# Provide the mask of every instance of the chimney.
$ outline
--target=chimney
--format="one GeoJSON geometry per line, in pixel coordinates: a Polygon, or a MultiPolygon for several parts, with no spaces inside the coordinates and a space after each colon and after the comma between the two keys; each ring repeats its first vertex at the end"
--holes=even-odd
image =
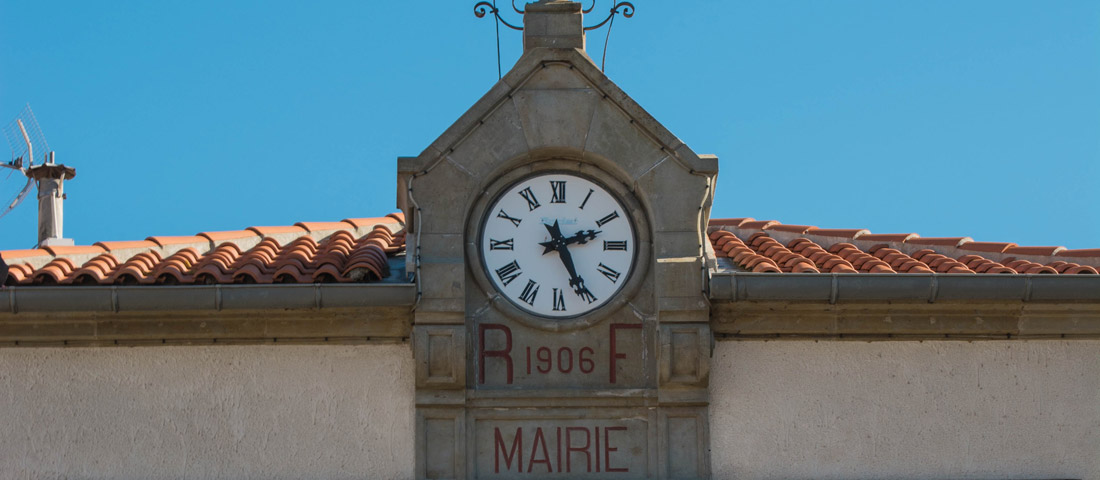
{"type": "Polygon", "coordinates": [[[582,22],[583,16],[581,3],[577,2],[561,0],[542,0],[526,5],[523,19],[524,51],[539,47],[558,48],[585,48],[585,36],[582,22]]]}
{"type": "Polygon", "coordinates": [[[75,169],[64,165],[54,164],[54,155],[51,151],[43,164],[30,167],[27,171],[27,176],[35,180],[38,188],[38,247],[53,246],[70,246],[74,244],[72,239],[63,238],[63,201],[65,197],[63,190],[64,181],[75,177],[75,169]]]}

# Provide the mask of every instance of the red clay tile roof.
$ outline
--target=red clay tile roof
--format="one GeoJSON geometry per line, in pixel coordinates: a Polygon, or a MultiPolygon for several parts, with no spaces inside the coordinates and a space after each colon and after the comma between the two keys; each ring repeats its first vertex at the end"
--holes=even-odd
{"type": "Polygon", "coordinates": [[[754,272],[813,273],[925,273],[1056,274],[1097,274],[1100,267],[1100,249],[1069,250],[1062,247],[1022,247],[1013,243],[977,242],[968,237],[938,238],[922,238],[913,233],[895,234],[874,234],[864,229],[821,229],[813,226],[785,225],[773,220],[760,221],[750,218],[711,219],[708,233],[716,256],[730,259],[739,269],[754,272]]]}
{"type": "Polygon", "coordinates": [[[150,237],[143,241],[101,242],[91,246],[47,247],[41,249],[3,251],[0,255],[11,267],[6,285],[139,285],[160,284],[167,285],[190,284],[372,282],[390,277],[389,259],[404,253],[404,216],[397,212],[380,218],[347,219],[340,222],[303,222],[292,226],[252,227],[245,230],[225,232],[204,232],[191,237],[150,237]]]}
{"type": "MultiPolygon", "coordinates": [[[[347,219],[340,222],[302,222],[292,226],[256,227],[230,232],[203,232],[193,236],[154,236],[142,241],[99,242],[94,245],[3,251],[0,255],[11,267],[6,285],[156,285],[197,284],[370,282],[390,278],[389,260],[405,252],[404,216],[397,213],[377,218],[347,219]]],[[[716,256],[727,258],[740,269],[755,272],[814,273],[898,273],[1097,274],[1100,267],[1100,249],[1069,250],[1062,247],[1023,247],[1013,243],[977,242],[968,237],[922,238],[915,234],[874,234],[864,229],[829,229],[744,218],[712,219],[708,233],[716,256]]]]}

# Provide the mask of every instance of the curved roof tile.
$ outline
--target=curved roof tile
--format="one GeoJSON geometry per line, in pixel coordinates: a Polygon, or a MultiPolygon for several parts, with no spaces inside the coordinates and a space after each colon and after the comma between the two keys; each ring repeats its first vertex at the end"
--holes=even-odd
{"type": "Polygon", "coordinates": [[[404,218],[399,213],[387,216],[331,222],[301,222],[293,226],[273,227],[251,227],[247,230],[200,233],[194,236],[154,236],[140,241],[100,242],[92,246],[47,247],[43,249],[4,251],[0,255],[11,264],[7,285],[107,285],[111,284],[172,285],[220,283],[260,283],[367,282],[379,281],[388,277],[390,257],[404,253],[404,218]],[[124,263],[108,251],[125,250],[124,263]],[[167,245],[177,245],[178,251],[163,250],[167,245]],[[327,236],[314,238],[311,234],[327,236]]]}
{"type": "Polygon", "coordinates": [[[773,220],[759,221],[746,217],[710,220],[708,235],[716,256],[728,258],[743,270],[793,273],[813,271],[829,273],[913,273],[988,274],[1100,274],[1100,249],[1068,249],[1058,246],[1019,246],[1014,243],[990,242],[976,242],[970,237],[921,237],[915,233],[875,234],[863,229],[823,229],[801,225],[785,225],[773,220]]]}

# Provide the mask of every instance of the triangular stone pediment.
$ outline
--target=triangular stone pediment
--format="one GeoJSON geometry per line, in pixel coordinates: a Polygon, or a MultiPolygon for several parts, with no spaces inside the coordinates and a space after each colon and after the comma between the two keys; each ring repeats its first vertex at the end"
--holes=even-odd
{"type": "Polygon", "coordinates": [[[539,151],[553,156],[553,151],[574,156],[594,155],[614,162],[631,178],[637,179],[656,163],[668,158],[695,172],[717,173],[717,160],[711,156],[699,157],[609,79],[581,49],[536,48],[528,51],[500,81],[417,157],[402,159],[399,166],[400,172],[417,173],[430,171],[436,162],[446,159],[472,175],[491,175],[495,169],[510,168],[539,151]]]}
{"type": "MultiPolygon", "coordinates": [[[[418,182],[432,190],[476,190],[501,173],[538,159],[553,158],[580,159],[615,173],[632,188],[637,188],[648,173],[675,169],[680,174],[704,178],[717,174],[717,159],[712,156],[699,156],[661,124],[609,79],[581,49],[534,48],[525,53],[506,75],[417,157],[399,159],[398,171],[402,178],[418,177],[418,182]],[[438,181],[430,174],[439,170],[438,181]]],[[[461,232],[460,219],[451,218],[430,222],[452,233],[461,232]]],[[[399,204],[413,220],[416,213],[399,191],[399,204]]],[[[683,230],[684,226],[666,225],[662,218],[655,218],[657,229],[683,230]]],[[[683,223],[669,217],[672,224],[683,223]]],[[[712,180],[706,188],[713,189],[712,180]]]]}

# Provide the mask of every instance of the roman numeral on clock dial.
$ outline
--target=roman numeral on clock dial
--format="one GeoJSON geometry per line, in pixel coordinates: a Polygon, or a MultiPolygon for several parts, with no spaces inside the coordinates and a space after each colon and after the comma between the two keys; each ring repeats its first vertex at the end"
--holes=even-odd
{"type": "Polygon", "coordinates": [[[602,274],[614,283],[616,283],[619,278],[621,273],[615,270],[601,262],[597,267],[597,271],[602,274]]]}
{"type": "MultiPolygon", "coordinates": [[[[502,240],[490,239],[490,250],[514,250],[514,238],[508,238],[510,239],[502,240]]],[[[607,249],[605,245],[605,250],[607,249]]]]}
{"type": "Polygon", "coordinates": [[[502,208],[497,214],[497,218],[502,218],[512,222],[515,227],[519,227],[522,219],[517,218],[509,216],[502,208]]]}
{"type": "Polygon", "coordinates": [[[541,206],[541,205],[529,186],[518,193],[526,200],[529,210],[532,211],[541,206]]]}
{"type": "Polygon", "coordinates": [[[552,198],[550,203],[566,203],[566,181],[554,181],[550,181],[552,193],[552,198]]]}
{"type": "Polygon", "coordinates": [[[603,243],[603,251],[627,251],[627,241],[608,241],[604,240],[603,243]]]}
{"type": "Polygon", "coordinates": [[[616,210],[609,214],[596,221],[597,226],[601,227],[615,219],[619,218],[619,212],[616,210]]]}
{"type": "Polygon", "coordinates": [[[585,289],[578,293],[578,297],[579,296],[588,303],[590,304],[596,301],[597,299],[589,290],[585,289]]]}
{"type": "Polygon", "coordinates": [[[539,289],[539,285],[532,280],[528,280],[527,284],[524,288],[519,297],[520,300],[526,303],[531,306],[533,306],[536,297],[539,289]]]}
{"type": "Polygon", "coordinates": [[[579,209],[583,210],[585,206],[594,192],[594,189],[589,189],[588,193],[587,194],[579,207],[579,209]]]}
{"type": "Polygon", "coordinates": [[[566,306],[565,306],[563,290],[559,290],[558,288],[553,288],[552,291],[553,311],[558,312],[562,312],[566,311],[566,306]]]}
{"type": "Polygon", "coordinates": [[[506,286],[522,273],[519,265],[514,259],[513,261],[495,270],[498,277],[503,285],[506,286]]]}

